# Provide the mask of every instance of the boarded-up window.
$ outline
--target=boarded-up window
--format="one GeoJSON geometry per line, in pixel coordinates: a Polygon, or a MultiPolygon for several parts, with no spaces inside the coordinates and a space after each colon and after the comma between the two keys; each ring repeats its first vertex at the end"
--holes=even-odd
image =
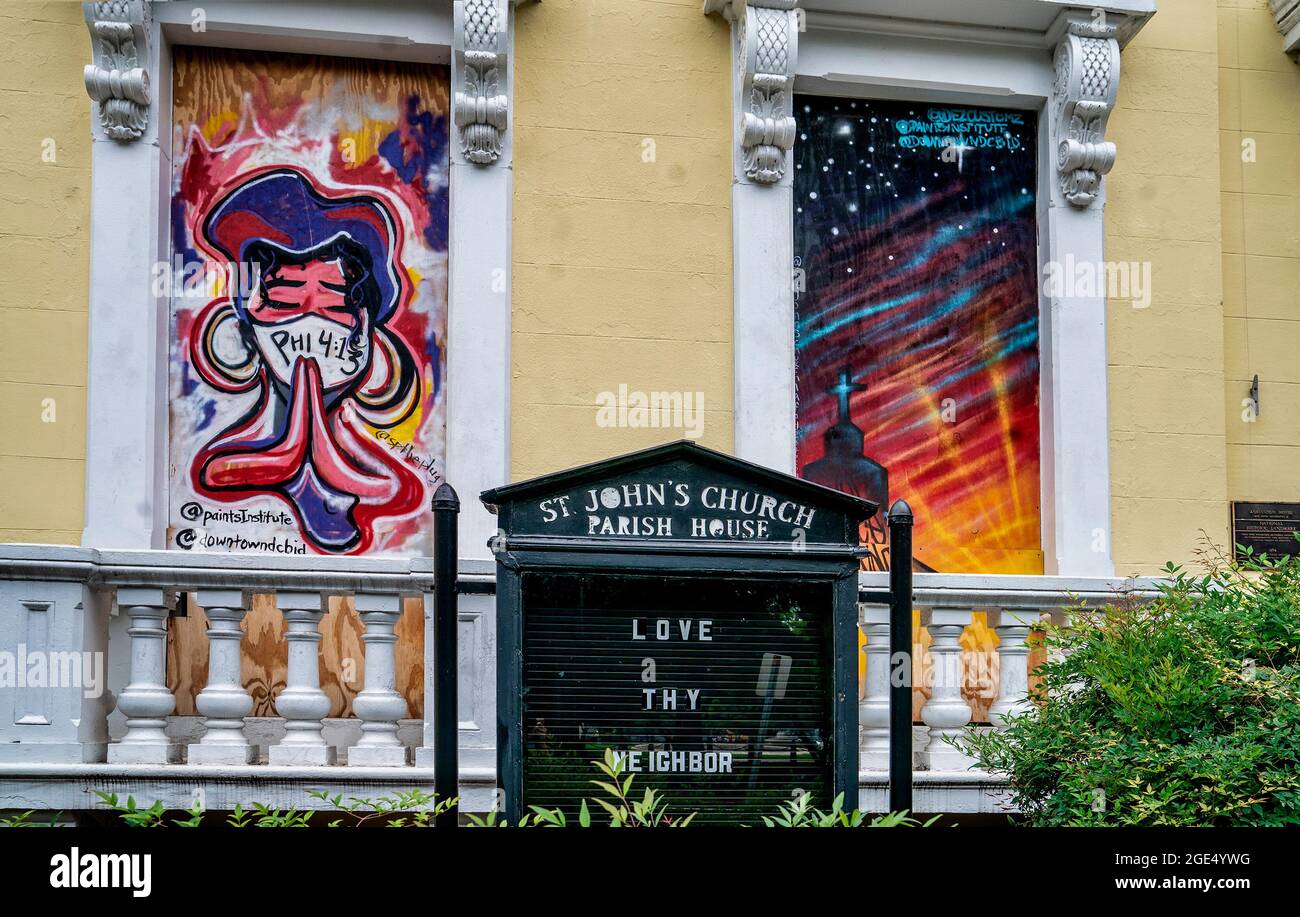
{"type": "MultiPolygon", "coordinates": [[[[171,302],[169,546],[194,550],[337,555],[430,555],[430,495],[441,478],[444,457],[448,207],[448,72],[446,67],[179,47],[174,51],[171,263],[155,279],[171,302]]],[[[253,716],[273,716],[288,662],[283,622],[271,595],[257,596],[243,622],[242,681],[255,700],[253,716]]],[[[321,685],[331,701],[330,716],[347,716],[364,679],[362,628],[350,600],[333,599],[321,627],[321,685]]],[[[167,681],[177,696],[177,714],[194,714],[194,698],[207,681],[206,617],[196,608],[189,617],[171,619],[167,681]]],[[[397,629],[397,690],[407,699],[410,716],[423,715],[423,620],[421,602],[411,599],[397,629]]]]}
{"type": "MultiPolygon", "coordinates": [[[[916,512],[915,545],[918,568],[942,572],[1041,573],[1039,400],[1039,315],[1036,207],[1036,117],[1031,112],[802,96],[795,105],[799,128],[794,161],[796,286],[797,448],[801,476],[878,501],[883,508],[901,496],[916,512]]],[[[882,570],[887,564],[883,512],[862,534],[873,550],[867,565],[882,570]]]]}
{"type": "Polygon", "coordinates": [[[172,301],[169,546],[199,550],[344,555],[430,553],[429,498],[441,475],[445,437],[444,379],[447,285],[448,72],[445,67],[178,47],[174,58],[172,210],[173,263],[157,277],[172,301]]]}

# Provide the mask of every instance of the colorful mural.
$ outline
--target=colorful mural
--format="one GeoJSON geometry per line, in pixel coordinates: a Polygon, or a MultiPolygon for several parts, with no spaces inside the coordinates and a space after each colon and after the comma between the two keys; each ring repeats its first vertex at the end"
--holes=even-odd
{"type": "Polygon", "coordinates": [[[441,475],[445,436],[443,386],[447,275],[447,69],[440,67],[182,48],[175,55],[172,227],[174,258],[166,273],[173,313],[171,363],[171,544],[188,549],[333,554],[430,554],[429,498],[441,475]]]}
{"type": "MultiPolygon", "coordinates": [[[[802,96],[795,105],[799,132],[794,154],[798,464],[804,477],[887,504],[902,496],[916,513],[915,543],[918,568],[949,572],[1041,573],[1036,180],[1036,117],[1028,112],[802,96]]],[[[865,565],[884,570],[888,560],[883,513],[862,532],[872,551],[865,565]]]]}

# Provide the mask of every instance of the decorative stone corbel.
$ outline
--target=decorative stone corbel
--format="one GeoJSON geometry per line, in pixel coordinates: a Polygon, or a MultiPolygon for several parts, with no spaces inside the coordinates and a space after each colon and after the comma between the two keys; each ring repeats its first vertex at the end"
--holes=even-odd
{"type": "Polygon", "coordinates": [[[1284,51],[1300,64],[1300,0],[1270,0],[1270,6],[1273,13],[1278,30],[1284,36],[1284,51]]]}
{"type": "Polygon", "coordinates": [[[740,84],[740,137],[746,177],[757,183],[772,184],[779,182],[785,174],[787,153],[792,149],[796,133],[796,124],[793,114],[793,86],[799,29],[799,13],[796,0],[733,0],[730,8],[733,16],[740,84]]]}
{"type": "Polygon", "coordinates": [[[1116,146],[1104,138],[1108,118],[1116,100],[1120,75],[1120,55],[1116,24],[1107,21],[1107,17],[1085,17],[1081,15],[1069,19],[1055,50],[1055,82],[1053,92],[1053,105],[1057,134],[1057,165],[1062,193],[1071,205],[1088,207],[1097,198],[1103,176],[1110,171],[1116,159],[1116,146]]]}
{"type": "Polygon", "coordinates": [[[458,131],[462,153],[469,162],[485,166],[494,163],[501,157],[503,136],[508,126],[509,106],[506,90],[509,13],[506,0],[456,0],[454,8],[454,64],[463,76],[463,88],[456,92],[454,102],[454,122],[458,131]]]}
{"type": "Polygon", "coordinates": [[[84,15],[91,35],[94,63],[84,67],[84,81],[89,97],[98,104],[100,122],[107,136],[117,141],[132,141],[140,138],[147,128],[151,91],[147,65],[150,15],[147,0],[101,0],[83,3],[84,15]]]}

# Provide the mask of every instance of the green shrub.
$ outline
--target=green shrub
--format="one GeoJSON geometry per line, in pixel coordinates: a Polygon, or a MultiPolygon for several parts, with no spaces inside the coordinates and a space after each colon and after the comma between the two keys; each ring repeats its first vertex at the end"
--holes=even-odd
{"type": "Polygon", "coordinates": [[[804,794],[791,801],[779,804],[777,816],[762,816],[763,824],[767,827],[801,828],[862,827],[878,828],[885,827],[929,827],[935,824],[940,816],[935,816],[923,823],[909,816],[906,811],[886,813],[869,820],[866,814],[857,809],[848,812],[843,808],[844,794],[840,793],[835,798],[830,811],[824,811],[809,805],[809,797],[804,794]]]}
{"type": "MultiPolygon", "coordinates": [[[[639,799],[631,794],[634,775],[624,776],[625,760],[606,747],[602,760],[591,763],[607,779],[589,781],[605,793],[607,798],[594,797],[594,801],[608,814],[610,827],[687,827],[694,818],[695,812],[684,817],[669,815],[667,802],[659,791],[647,788],[639,799]]],[[[522,816],[516,827],[570,827],[563,810],[532,805],[529,813],[522,816]]],[[[467,815],[471,827],[504,827],[508,824],[495,811],[485,816],[467,815]]],[[[585,828],[593,826],[591,810],[584,799],[581,803],[576,826],[585,828]]]]}
{"type": "MultiPolygon", "coordinates": [[[[639,796],[632,793],[634,775],[624,774],[625,760],[607,748],[602,759],[591,763],[604,779],[590,781],[606,795],[592,799],[607,816],[609,827],[688,827],[697,813],[682,815],[670,814],[669,804],[661,792],[648,787],[639,796]]],[[[458,807],[459,798],[446,799],[417,789],[375,799],[331,795],[319,790],[309,791],[309,796],[326,804],[346,817],[328,822],[329,827],[358,827],[368,824],[387,827],[432,827],[437,816],[458,807]]],[[[776,816],[761,818],[767,827],[909,827],[921,825],[906,812],[885,814],[871,820],[858,810],[845,811],[841,793],[828,813],[812,807],[806,794],[778,807],[776,816]]],[[[201,827],[206,814],[197,801],[181,818],[170,818],[161,800],[146,808],[140,808],[132,796],[122,801],[114,794],[95,791],[101,802],[129,827],[201,827]]],[[[237,805],[223,820],[227,827],[287,828],[311,826],[313,814],[310,810],[272,808],[255,802],[247,809],[237,805]]],[[[569,823],[562,810],[531,806],[514,827],[593,827],[592,809],[583,799],[576,822],[569,823]]],[[[509,827],[498,811],[485,815],[467,814],[469,827],[509,827]]],[[[32,827],[30,811],[0,821],[0,827],[32,827]]],[[[938,816],[923,825],[932,825],[938,816]]]]}
{"type": "Polygon", "coordinates": [[[0,828],[47,827],[57,827],[61,826],[60,820],[62,813],[56,813],[46,821],[34,821],[35,811],[29,810],[0,817],[0,828]]]}
{"type": "Polygon", "coordinates": [[[1239,565],[1214,555],[1206,559],[1207,574],[1196,576],[1169,564],[1169,584],[1146,605],[1121,601],[1100,610],[1076,609],[1063,627],[1047,627],[1043,636],[1051,658],[1037,670],[1043,680],[1032,694],[1036,707],[1013,719],[1005,731],[969,732],[966,738],[981,767],[1006,772],[1025,823],[1033,825],[1099,826],[1130,825],[1278,826],[1300,824],[1300,562],[1249,558],[1239,565]]]}

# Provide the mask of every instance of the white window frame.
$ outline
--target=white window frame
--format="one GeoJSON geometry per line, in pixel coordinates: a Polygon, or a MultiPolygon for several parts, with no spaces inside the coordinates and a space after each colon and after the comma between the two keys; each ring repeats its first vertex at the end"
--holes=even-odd
{"type": "Polygon", "coordinates": [[[134,22],[128,46],[102,49],[95,21],[115,17],[99,3],[84,3],[95,63],[87,68],[87,88],[98,103],[92,115],[91,267],[84,546],[99,548],[164,549],[169,502],[168,431],[169,300],[153,294],[153,265],[171,258],[170,223],[172,47],[185,44],[451,65],[447,353],[446,478],[461,494],[460,556],[477,570],[491,557],[487,543],[497,524],[477,498],[480,492],[508,481],[512,171],[512,146],[506,115],[513,86],[513,0],[395,0],[381,4],[354,1],[294,0],[269,3],[118,0],[115,6],[134,22]],[[478,19],[496,13],[495,63],[504,64],[484,87],[481,78],[483,29],[466,27],[466,15],[478,19]],[[131,105],[131,91],[113,85],[114,70],[128,83],[137,67],[148,81],[148,103],[131,105]],[[122,136],[120,110],[124,103],[148,119],[140,135],[122,136]],[[487,133],[489,150],[475,149],[461,129],[463,120],[496,128],[487,133]],[[120,111],[116,121],[103,104],[109,96],[120,111]],[[458,93],[470,104],[457,106],[458,93]]]}
{"type": "MultiPolygon", "coordinates": [[[[1116,151],[1102,136],[1119,80],[1119,50],[1155,12],[1153,0],[1122,0],[1088,8],[1050,0],[1006,0],[954,3],[948,0],[705,0],[705,12],[724,15],[732,22],[734,143],[733,244],[735,451],[739,457],[795,474],[795,383],[793,253],[792,106],[794,93],[1026,109],[1038,115],[1039,268],[1072,254],[1077,263],[1103,260],[1105,185],[1087,181],[1107,172],[1116,151]],[[1072,132],[1069,116],[1079,96],[1080,43],[1096,38],[1109,57],[1100,64],[1110,81],[1108,98],[1094,100],[1088,133],[1072,132]],[[1070,138],[1095,171],[1058,167],[1058,148],[1070,138]],[[1067,73],[1057,79],[1061,55],[1067,73]],[[774,28],[785,16],[789,29],[774,28]]],[[[1112,577],[1105,297],[1048,297],[1040,285],[1040,466],[1045,574],[1112,577]]]]}

